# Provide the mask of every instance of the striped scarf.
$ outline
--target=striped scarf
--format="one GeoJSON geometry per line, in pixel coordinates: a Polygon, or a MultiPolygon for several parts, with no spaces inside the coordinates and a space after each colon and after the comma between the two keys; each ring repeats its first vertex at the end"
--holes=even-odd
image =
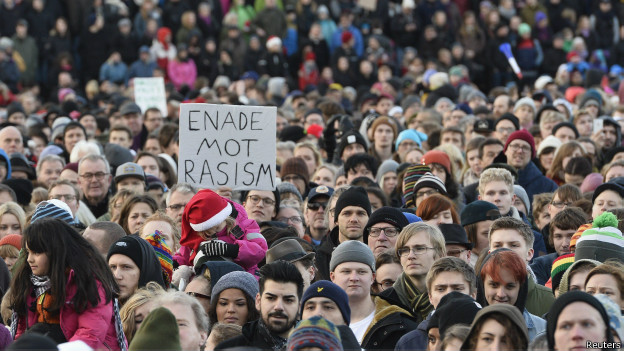
{"type": "Polygon", "coordinates": [[[128,347],[127,342],[123,329],[122,321],[120,316],[120,312],[119,304],[117,298],[113,298],[113,305],[115,320],[115,325],[117,340],[121,351],[127,351],[128,347]]]}
{"type": "Polygon", "coordinates": [[[403,304],[408,307],[413,316],[422,321],[427,318],[428,314],[433,310],[433,306],[431,304],[427,293],[420,292],[416,286],[412,282],[410,278],[403,271],[393,286],[403,304]]]}

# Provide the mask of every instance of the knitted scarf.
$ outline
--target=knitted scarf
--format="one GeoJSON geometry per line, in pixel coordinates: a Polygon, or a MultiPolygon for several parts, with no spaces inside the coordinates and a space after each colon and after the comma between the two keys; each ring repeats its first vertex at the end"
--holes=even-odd
{"type": "Polygon", "coordinates": [[[404,273],[401,274],[393,286],[395,290],[398,294],[401,301],[404,305],[410,308],[410,312],[416,317],[418,317],[422,320],[426,319],[427,315],[434,309],[430,302],[427,293],[420,292],[416,286],[412,282],[410,278],[404,273]]]}
{"type": "Polygon", "coordinates": [[[279,336],[273,334],[269,331],[262,318],[259,318],[258,323],[258,327],[260,335],[264,338],[266,342],[272,344],[272,351],[285,351],[287,344],[287,340],[279,336]]]}
{"type": "Polygon", "coordinates": [[[36,295],[36,297],[38,297],[42,295],[51,288],[51,284],[50,280],[48,276],[39,276],[32,274],[30,275],[31,283],[33,284],[36,295]]]}

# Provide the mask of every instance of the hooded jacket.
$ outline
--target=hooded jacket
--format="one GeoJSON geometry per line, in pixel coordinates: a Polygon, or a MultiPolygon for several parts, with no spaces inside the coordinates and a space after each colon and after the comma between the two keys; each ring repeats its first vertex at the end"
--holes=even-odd
{"type": "Polygon", "coordinates": [[[524,345],[510,345],[509,347],[512,349],[524,350],[528,349],[529,335],[522,315],[518,309],[514,308],[510,305],[506,304],[497,304],[485,307],[478,312],[472,324],[471,325],[469,333],[466,339],[462,345],[461,350],[473,350],[470,347],[470,341],[475,333],[480,332],[476,328],[480,321],[486,319],[490,314],[497,313],[506,316],[517,328],[520,333],[524,336],[525,340],[524,345]]]}
{"type": "Polygon", "coordinates": [[[10,160],[6,152],[2,149],[0,149],[0,157],[2,157],[7,166],[7,173],[4,180],[12,178],[11,177],[12,170],[11,167],[10,160]]]}
{"type": "MultiPolygon", "coordinates": [[[[160,263],[153,248],[146,240],[142,239],[137,235],[128,235],[120,240],[127,241],[134,241],[140,248],[140,262],[136,262],[140,272],[138,286],[138,288],[145,287],[151,280],[157,283],[162,287],[166,289],[166,286],[163,279],[163,275],[160,263]]],[[[107,262],[112,255],[117,253],[110,251],[107,257],[107,262]]]]}
{"type": "MultiPolygon", "coordinates": [[[[612,117],[608,116],[602,116],[597,119],[602,120],[604,125],[608,124],[615,126],[616,132],[616,141],[614,147],[618,147],[618,146],[622,145],[622,136],[621,127],[618,122],[613,119],[612,117]]],[[[599,170],[606,164],[606,160],[611,149],[612,148],[606,149],[599,149],[596,156],[597,160],[597,164],[599,170]]]]}

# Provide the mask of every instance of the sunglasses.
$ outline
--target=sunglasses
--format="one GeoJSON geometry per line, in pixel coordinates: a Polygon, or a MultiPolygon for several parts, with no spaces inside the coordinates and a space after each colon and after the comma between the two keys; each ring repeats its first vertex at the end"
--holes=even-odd
{"type": "Polygon", "coordinates": [[[308,208],[309,209],[315,211],[316,211],[322,206],[324,209],[327,208],[327,202],[312,202],[307,204],[308,208]]]}

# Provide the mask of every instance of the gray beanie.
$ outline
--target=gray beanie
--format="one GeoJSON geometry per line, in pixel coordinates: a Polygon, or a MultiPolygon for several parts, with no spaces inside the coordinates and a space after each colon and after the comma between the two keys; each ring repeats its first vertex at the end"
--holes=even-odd
{"type": "Polygon", "coordinates": [[[254,301],[259,291],[259,286],[257,281],[252,274],[242,271],[235,271],[227,274],[222,277],[218,281],[213,287],[211,297],[216,298],[224,290],[232,288],[241,290],[254,301]]]}
{"type": "Polygon", "coordinates": [[[288,182],[281,182],[277,187],[278,192],[280,193],[280,197],[283,199],[284,198],[284,194],[290,193],[295,195],[302,204],[303,200],[302,196],[297,188],[292,183],[288,182]]]}
{"type": "Polygon", "coordinates": [[[338,265],[345,262],[357,262],[365,264],[371,267],[372,272],[375,272],[375,258],[371,249],[365,244],[359,241],[353,240],[349,240],[338,245],[332,253],[330,264],[330,272],[333,272],[338,265]]]}
{"type": "Polygon", "coordinates": [[[379,183],[381,182],[382,178],[386,173],[391,172],[396,172],[396,171],[399,166],[399,164],[395,161],[391,159],[388,159],[382,163],[378,169],[376,176],[376,182],[379,183]]]}
{"type": "Polygon", "coordinates": [[[514,185],[514,192],[515,194],[524,204],[528,213],[526,215],[528,216],[531,212],[531,203],[529,199],[528,195],[526,191],[522,186],[518,185],[514,185]]]}

